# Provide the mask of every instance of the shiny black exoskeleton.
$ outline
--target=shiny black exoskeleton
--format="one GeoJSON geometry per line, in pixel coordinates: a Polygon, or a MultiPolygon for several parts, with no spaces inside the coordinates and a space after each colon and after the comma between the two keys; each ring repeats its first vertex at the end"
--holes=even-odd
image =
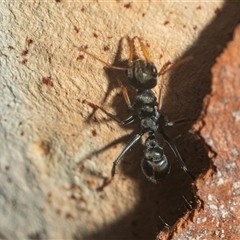
{"type": "Polygon", "coordinates": [[[168,159],[164,152],[163,148],[160,146],[156,138],[156,133],[160,133],[163,137],[164,141],[167,143],[174,153],[178,161],[185,172],[189,174],[191,178],[194,178],[189,172],[177,149],[164,132],[159,123],[159,119],[161,114],[157,108],[158,104],[156,96],[151,89],[157,85],[157,79],[158,73],[156,68],[153,63],[149,63],[145,61],[139,60],[138,61],[129,63],[129,70],[126,71],[127,79],[132,86],[137,89],[136,97],[131,109],[136,113],[136,115],[132,115],[124,121],[120,122],[121,125],[126,125],[138,119],[140,120],[141,130],[129,142],[117,159],[113,162],[112,177],[115,173],[115,169],[117,165],[128,151],[138,142],[145,133],[149,135],[148,136],[145,142],[145,147],[144,156],[141,162],[141,168],[146,177],[153,182],[156,183],[164,179],[168,174],[170,170],[170,164],[168,159]]]}
{"type": "Polygon", "coordinates": [[[123,121],[120,121],[111,114],[107,113],[104,109],[99,106],[86,101],[85,102],[91,106],[102,110],[121,125],[127,125],[137,120],[140,120],[140,131],[136,134],[131,139],[118,157],[113,163],[112,172],[112,177],[114,176],[116,167],[130,149],[138,142],[144,134],[148,135],[145,141],[144,146],[145,146],[144,155],[141,161],[141,167],[143,172],[148,179],[155,183],[157,183],[165,178],[168,174],[170,170],[170,164],[168,159],[164,152],[163,148],[160,146],[156,138],[157,133],[161,134],[164,140],[172,150],[175,155],[177,160],[181,166],[182,169],[194,180],[194,176],[189,172],[176,147],[175,146],[164,132],[159,122],[160,118],[165,118],[160,112],[158,101],[154,93],[151,89],[157,85],[158,76],[163,74],[161,69],[160,73],[151,61],[145,47],[140,38],[135,37],[131,40],[130,47],[130,56],[128,62],[128,67],[124,69],[112,66],[106,63],[99,58],[94,56],[83,49],[81,50],[102,62],[110,68],[126,71],[127,81],[132,87],[136,89],[136,96],[133,104],[131,106],[126,87],[119,81],[122,88],[124,97],[126,102],[133,113],[133,114],[123,121]],[[134,45],[134,39],[138,39],[140,43],[141,49],[146,60],[137,60],[133,61],[134,45]]]}

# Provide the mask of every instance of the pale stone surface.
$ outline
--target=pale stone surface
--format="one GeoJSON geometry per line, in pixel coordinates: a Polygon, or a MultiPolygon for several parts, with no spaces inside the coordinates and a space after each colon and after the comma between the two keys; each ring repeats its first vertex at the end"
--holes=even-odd
{"type": "MultiPolygon", "coordinates": [[[[126,117],[125,104],[118,92],[116,77],[104,72],[102,64],[88,56],[81,60],[81,54],[75,46],[88,46],[88,51],[110,63],[114,62],[120,39],[124,37],[119,62],[128,58],[128,49],[126,37],[140,36],[149,45],[148,49],[151,57],[159,69],[167,61],[174,61],[185,56],[194,55],[193,65],[186,64],[183,77],[188,76],[187,80],[181,78],[175,81],[180,85],[168,89],[172,97],[171,101],[165,100],[163,110],[171,120],[198,117],[201,107],[195,115],[195,102],[201,101],[208,90],[196,97],[202,82],[195,86],[192,81],[197,78],[195,74],[202,75],[201,69],[207,65],[209,51],[208,42],[199,46],[197,40],[207,26],[218,16],[217,12],[223,6],[222,1],[207,3],[198,0],[193,3],[157,2],[128,3],[118,2],[91,2],[85,3],[64,1],[6,2],[1,2],[0,25],[0,67],[1,71],[0,84],[0,142],[0,165],[1,169],[0,178],[0,234],[1,238],[18,239],[88,239],[126,239],[156,237],[162,223],[152,221],[160,215],[167,221],[169,213],[165,216],[154,210],[160,206],[173,215],[182,207],[177,205],[175,210],[167,209],[166,204],[161,202],[173,192],[161,191],[165,186],[152,185],[143,177],[139,167],[143,148],[138,147],[129,154],[128,161],[122,163],[113,182],[102,192],[95,191],[103,182],[103,177],[109,177],[112,164],[130,137],[124,138],[121,144],[115,145],[118,138],[127,135],[138,128],[121,128],[113,121],[104,121],[105,115],[99,111],[95,114],[100,123],[86,122],[92,111],[90,107],[81,103],[86,98],[95,103],[102,104],[106,97],[104,105],[109,112],[118,113],[120,118],[126,117]],[[190,106],[181,101],[183,95],[192,104],[190,106]],[[187,89],[185,82],[193,83],[187,89]],[[188,51],[195,46],[197,51],[188,51]],[[196,72],[196,65],[201,67],[196,72]],[[105,149],[111,142],[112,146],[105,149]]],[[[215,44],[211,49],[221,51],[223,46],[217,44],[218,39],[212,40],[215,44]]],[[[175,180],[181,184],[189,184],[189,179],[175,180]]],[[[219,24],[219,29],[225,29],[225,24],[219,24]]],[[[169,205],[174,205],[169,199],[169,205]]],[[[177,191],[180,186],[176,185],[177,191]]]]}

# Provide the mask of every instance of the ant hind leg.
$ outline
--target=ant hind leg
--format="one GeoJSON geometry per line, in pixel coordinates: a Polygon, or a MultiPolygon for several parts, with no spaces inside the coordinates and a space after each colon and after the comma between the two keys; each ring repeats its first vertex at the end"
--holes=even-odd
{"type": "Polygon", "coordinates": [[[169,138],[163,131],[159,130],[159,132],[163,137],[164,141],[166,142],[173,152],[182,169],[183,169],[185,173],[187,173],[190,178],[191,178],[194,182],[196,178],[190,173],[186,165],[178,151],[176,147],[169,138]]]}

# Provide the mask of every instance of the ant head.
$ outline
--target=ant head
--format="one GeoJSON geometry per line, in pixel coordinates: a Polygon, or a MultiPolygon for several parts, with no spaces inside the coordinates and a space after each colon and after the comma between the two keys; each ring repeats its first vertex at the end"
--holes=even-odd
{"type": "Polygon", "coordinates": [[[138,61],[129,62],[129,68],[130,69],[126,70],[126,75],[129,82],[134,88],[139,89],[151,89],[155,87],[157,83],[157,78],[158,74],[157,69],[153,63],[141,60],[136,60],[138,61]]]}

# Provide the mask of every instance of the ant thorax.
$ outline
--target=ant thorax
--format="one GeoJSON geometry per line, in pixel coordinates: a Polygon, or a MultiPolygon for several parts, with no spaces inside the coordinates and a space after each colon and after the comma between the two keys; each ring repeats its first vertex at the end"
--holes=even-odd
{"type": "Polygon", "coordinates": [[[146,90],[138,90],[136,96],[134,105],[134,109],[137,111],[138,117],[141,121],[141,127],[144,133],[145,132],[152,131],[152,132],[156,132],[159,126],[158,125],[158,120],[160,116],[159,112],[156,109],[157,104],[157,100],[155,95],[152,90],[148,89],[146,90]]]}
{"type": "Polygon", "coordinates": [[[157,69],[153,63],[150,63],[146,61],[140,60],[135,60],[137,61],[132,61],[128,63],[129,69],[126,71],[127,79],[130,85],[137,89],[149,89],[154,88],[157,84],[157,73],[158,75],[157,69]]]}
{"type": "Polygon", "coordinates": [[[146,61],[139,60],[129,62],[129,68],[127,71],[127,77],[128,81],[133,87],[137,89],[137,93],[134,104],[134,109],[137,111],[138,117],[141,121],[141,127],[143,132],[147,132],[149,131],[156,132],[158,128],[158,120],[160,115],[156,109],[157,103],[157,99],[154,93],[150,89],[155,87],[157,83],[157,70],[154,64],[146,61]]]}

